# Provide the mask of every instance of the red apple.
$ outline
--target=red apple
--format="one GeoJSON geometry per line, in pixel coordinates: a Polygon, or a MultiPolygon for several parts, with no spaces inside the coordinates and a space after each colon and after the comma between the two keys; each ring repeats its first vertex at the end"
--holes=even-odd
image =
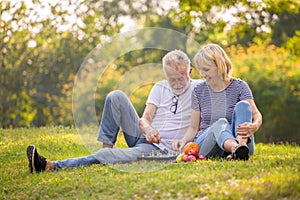
{"type": "Polygon", "coordinates": [[[191,149],[188,154],[188,155],[192,155],[196,157],[197,159],[199,156],[199,155],[197,151],[193,149],[191,149]]]}
{"type": "Polygon", "coordinates": [[[188,155],[185,155],[182,157],[182,161],[187,162],[188,160],[188,155]]]}
{"type": "Polygon", "coordinates": [[[189,162],[197,160],[195,159],[197,158],[193,155],[189,155],[188,154],[187,159],[189,162]]]}

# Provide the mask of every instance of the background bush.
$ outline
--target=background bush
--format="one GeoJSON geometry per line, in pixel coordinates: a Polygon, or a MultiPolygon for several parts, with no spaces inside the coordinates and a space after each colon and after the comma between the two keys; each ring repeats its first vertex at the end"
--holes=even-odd
{"type": "MultiPolygon", "coordinates": [[[[268,142],[290,141],[300,143],[299,105],[300,81],[299,75],[300,35],[300,3],[296,1],[275,0],[271,1],[196,1],[176,0],[166,6],[163,1],[127,1],[123,0],[97,1],[86,0],[78,1],[61,1],[53,2],[40,0],[30,1],[14,1],[9,0],[0,2],[0,127],[7,128],[38,126],[74,126],[72,111],[72,92],[77,73],[86,56],[100,43],[105,43],[125,28],[133,29],[127,25],[132,21],[139,27],[161,27],[178,31],[192,38],[201,44],[208,43],[217,43],[224,47],[229,54],[235,66],[235,75],[247,81],[252,89],[257,104],[263,115],[263,125],[257,134],[257,141],[268,142]]],[[[105,97],[111,90],[116,89],[116,85],[123,74],[137,66],[149,63],[160,63],[162,56],[167,52],[160,50],[144,49],[130,52],[120,56],[104,71],[95,93],[97,117],[100,121],[105,97]]],[[[130,97],[139,114],[143,113],[144,103],[152,84],[150,84],[136,88],[130,93],[130,97]]],[[[172,43],[172,39],[167,36],[158,39],[165,42],[172,43]]],[[[132,82],[145,75],[139,74],[127,82],[132,82]]],[[[194,69],[193,78],[199,78],[199,73],[194,69]]],[[[182,44],[182,50],[187,50],[187,44],[182,44]]],[[[82,99],[83,105],[87,99],[83,95],[82,99]]],[[[89,112],[88,108],[83,108],[82,112],[89,112]]],[[[153,77],[162,77],[158,74],[152,74],[153,77]]]]}

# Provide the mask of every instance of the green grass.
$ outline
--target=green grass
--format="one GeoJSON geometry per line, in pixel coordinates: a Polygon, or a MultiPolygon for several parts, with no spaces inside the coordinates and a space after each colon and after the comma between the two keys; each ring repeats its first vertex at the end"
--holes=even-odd
{"type": "MultiPolygon", "coordinates": [[[[300,199],[300,147],[296,145],[286,144],[277,145],[273,144],[256,144],[256,154],[247,162],[242,161],[230,162],[219,159],[189,163],[171,164],[155,162],[143,162],[111,166],[95,165],[84,168],[68,169],[44,172],[39,174],[30,174],[27,167],[26,148],[29,144],[35,144],[39,152],[49,160],[56,160],[87,155],[89,152],[82,143],[75,129],[58,127],[40,128],[6,130],[0,129],[0,144],[1,148],[0,161],[0,199],[300,199]]],[[[121,147],[125,146],[124,140],[121,136],[117,146],[121,147]]]]}

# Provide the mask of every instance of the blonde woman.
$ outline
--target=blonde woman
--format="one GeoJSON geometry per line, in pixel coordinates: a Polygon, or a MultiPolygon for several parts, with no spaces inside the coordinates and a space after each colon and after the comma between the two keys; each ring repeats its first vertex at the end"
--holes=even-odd
{"type": "Polygon", "coordinates": [[[192,112],[191,123],[183,139],[175,141],[172,146],[174,150],[181,150],[186,143],[194,140],[200,147],[200,154],[209,157],[223,156],[229,159],[248,160],[250,155],[254,154],[254,134],[260,127],[262,123],[262,116],[254,102],[251,90],[246,82],[240,79],[232,77],[232,64],[229,58],[223,49],[218,44],[209,44],[202,47],[194,58],[196,67],[205,81],[197,85],[194,89],[192,96],[192,112]]]}

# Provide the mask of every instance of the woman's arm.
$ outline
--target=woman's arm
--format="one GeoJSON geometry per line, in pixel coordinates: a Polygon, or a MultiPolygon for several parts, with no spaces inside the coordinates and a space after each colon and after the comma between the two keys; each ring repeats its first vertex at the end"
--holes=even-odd
{"type": "Polygon", "coordinates": [[[253,99],[247,99],[246,102],[247,100],[250,104],[252,111],[252,123],[246,123],[240,124],[237,128],[237,133],[245,137],[249,137],[255,133],[260,127],[262,124],[262,116],[255,103],[253,99]]]}
{"type": "Polygon", "coordinates": [[[190,125],[187,130],[184,136],[181,140],[177,140],[173,142],[172,146],[173,150],[177,151],[181,151],[185,145],[186,144],[194,139],[199,130],[199,126],[201,115],[200,111],[192,110],[191,121],[190,125]]]}

